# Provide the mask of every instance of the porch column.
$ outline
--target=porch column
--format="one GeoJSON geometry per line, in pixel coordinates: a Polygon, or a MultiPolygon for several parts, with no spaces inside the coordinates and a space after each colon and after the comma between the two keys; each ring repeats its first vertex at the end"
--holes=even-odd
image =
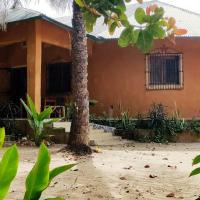
{"type": "Polygon", "coordinates": [[[27,94],[31,97],[34,102],[36,106],[37,111],[41,111],[41,68],[42,50],[42,46],[40,21],[34,21],[30,24],[27,36],[27,94]]]}

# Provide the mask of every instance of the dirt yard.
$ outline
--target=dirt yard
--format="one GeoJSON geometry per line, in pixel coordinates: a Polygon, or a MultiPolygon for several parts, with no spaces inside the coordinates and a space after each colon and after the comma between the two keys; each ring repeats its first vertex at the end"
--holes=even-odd
{"type": "MultiPolygon", "coordinates": [[[[76,162],[79,164],[71,171],[63,174],[56,178],[44,194],[43,197],[51,197],[62,196],[67,199],[72,200],[88,200],[105,199],[110,200],[115,199],[136,200],[134,199],[143,200],[181,199],[190,200],[196,200],[200,194],[200,176],[189,178],[188,176],[192,168],[191,163],[193,157],[200,153],[200,144],[171,144],[167,145],[151,144],[131,143],[131,144],[101,147],[102,152],[94,154],[87,158],[79,159],[65,152],[57,152],[62,146],[55,146],[50,148],[52,155],[52,167],[68,163],[76,162]],[[175,197],[166,197],[168,195],[175,197]]],[[[20,161],[20,165],[17,177],[12,185],[11,191],[6,200],[22,200],[23,197],[25,177],[33,165],[37,154],[37,149],[29,147],[21,147],[20,152],[21,156],[20,161]]]]}

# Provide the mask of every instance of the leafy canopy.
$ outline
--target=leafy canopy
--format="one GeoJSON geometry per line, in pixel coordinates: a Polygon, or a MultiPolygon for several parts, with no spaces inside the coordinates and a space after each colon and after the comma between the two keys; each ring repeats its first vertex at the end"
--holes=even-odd
{"type": "MultiPolygon", "coordinates": [[[[126,4],[134,0],[131,0],[74,0],[81,8],[82,13],[83,12],[85,24],[87,32],[92,32],[97,20],[101,17],[105,18],[104,19],[104,23],[108,26],[109,33],[113,35],[117,28],[122,28],[123,30],[119,39],[118,42],[121,47],[131,46],[135,45],[144,53],[148,52],[151,48],[155,39],[163,39],[167,36],[174,44],[176,35],[183,35],[187,33],[187,30],[181,28],[177,28],[176,24],[176,20],[172,17],[168,18],[164,16],[164,9],[161,7],[159,7],[155,4],[150,5],[145,9],[138,7],[135,12],[135,18],[138,24],[131,24],[127,17],[126,12],[126,4]]],[[[3,0],[3,7],[13,7],[22,6],[26,3],[34,2],[38,3],[40,0],[3,0]]],[[[65,11],[67,6],[69,6],[73,0],[47,0],[51,5],[53,7],[59,10],[65,11]]],[[[141,4],[143,3],[143,0],[135,0],[137,2],[141,4]]],[[[1,6],[0,9],[5,11],[7,9],[2,9],[1,6]]]]}
{"type": "MultiPolygon", "coordinates": [[[[176,20],[172,17],[168,18],[164,17],[164,10],[162,7],[158,7],[156,4],[148,6],[145,10],[141,7],[138,7],[135,12],[135,18],[138,24],[131,24],[126,14],[126,3],[131,2],[131,0],[91,0],[75,0],[77,4],[81,7],[84,17],[87,32],[92,32],[98,18],[104,16],[104,22],[108,27],[110,34],[113,34],[117,28],[124,28],[118,41],[118,44],[122,47],[126,47],[130,45],[134,45],[138,47],[141,51],[145,53],[150,50],[155,39],[163,39],[168,36],[173,42],[176,35],[182,35],[188,32],[184,29],[180,29],[176,27],[176,20]]],[[[143,0],[137,0],[138,3],[143,3],[143,0]]]]}

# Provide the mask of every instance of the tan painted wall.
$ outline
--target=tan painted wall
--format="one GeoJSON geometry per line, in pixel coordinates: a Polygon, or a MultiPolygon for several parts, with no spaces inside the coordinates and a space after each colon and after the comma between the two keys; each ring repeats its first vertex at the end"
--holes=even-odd
{"type": "MultiPolygon", "coordinates": [[[[100,114],[104,111],[108,112],[110,105],[113,105],[115,113],[119,112],[119,104],[121,104],[124,110],[128,110],[135,114],[147,112],[150,106],[153,102],[162,103],[167,106],[168,106],[169,114],[175,109],[175,102],[183,117],[193,117],[199,115],[200,109],[200,39],[177,39],[176,46],[170,45],[173,48],[175,48],[179,51],[183,52],[184,87],[182,90],[146,90],[145,83],[146,78],[145,75],[145,55],[141,54],[139,51],[132,47],[126,48],[119,48],[116,42],[109,42],[102,44],[96,44],[93,49],[93,54],[90,60],[89,71],[89,82],[90,98],[95,99],[100,102],[97,105],[96,109],[100,114]]],[[[156,47],[160,47],[164,43],[169,46],[169,42],[157,42],[156,47]]]]}

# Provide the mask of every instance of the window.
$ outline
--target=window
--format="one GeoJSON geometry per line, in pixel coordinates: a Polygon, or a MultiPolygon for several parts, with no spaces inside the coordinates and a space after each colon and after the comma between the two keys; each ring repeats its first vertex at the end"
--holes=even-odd
{"type": "Polygon", "coordinates": [[[71,63],[56,63],[54,64],[49,64],[47,67],[47,94],[52,95],[60,94],[60,95],[69,93],[70,91],[71,93],[71,63]]]}
{"type": "Polygon", "coordinates": [[[182,54],[166,54],[156,53],[158,54],[153,54],[147,55],[147,68],[146,73],[147,89],[181,89],[183,86],[183,81],[182,60],[182,54]]]}

